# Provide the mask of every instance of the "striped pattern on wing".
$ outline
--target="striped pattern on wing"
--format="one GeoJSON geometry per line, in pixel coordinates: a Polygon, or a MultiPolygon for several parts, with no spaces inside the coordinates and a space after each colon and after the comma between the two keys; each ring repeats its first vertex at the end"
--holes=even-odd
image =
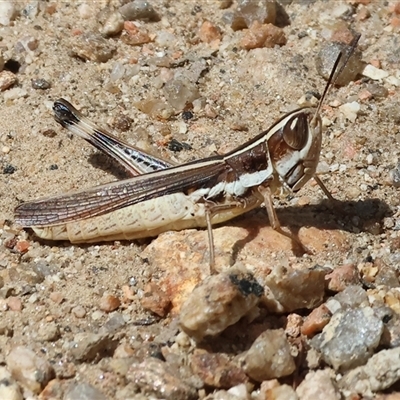
{"type": "Polygon", "coordinates": [[[118,181],[88,189],[41,199],[31,202],[23,203],[15,209],[15,221],[25,227],[54,225],[98,216],[121,208],[164,195],[179,192],[185,192],[193,188],[199,188],[206,183],[216,179],[227,167],[222,157],[212,157],[201,162],[193,163],[134,177],[126,180],[118,181]]]}

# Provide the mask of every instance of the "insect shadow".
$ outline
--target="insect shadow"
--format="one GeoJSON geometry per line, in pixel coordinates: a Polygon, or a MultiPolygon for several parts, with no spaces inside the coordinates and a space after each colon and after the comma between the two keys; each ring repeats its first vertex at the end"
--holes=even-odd
{"type": "MultiPolygon", "coordinates": [[[[297,238],[300,227],[314,227],[321,230],[341,230],[353,233],[368,232],[372,234],[380,234],[383,228],[383,219],[393,214],[387,203],[377,198],[369,198],[369,199],[354,201],[345,201],[335,200],[334,203],[327,199],[322,200],[320,203],[313,205],[276,207],[276,210],[278,218],[283,228],[291,231],[297,238]]],[[[237,241],[233,248],[231,260],[233,264],[236,260],[238,255],[245,245],[253,240],[257,235],[260,229],[269,224],[266,212],[262,207],[232,221],[232,225],[241,227],[248,230],[248,235],[243,239],[237,241]],[[260,217],[260,212],[264,215],[260,217]]],[[[293,253],[297,256],[304,254],[304,249],[299,248],[298,244],[292,243],[293,253]]]]}
{"type": "Polygon", "coordinates": [[[123,166],[120,165],[117,161],[112,159],[108,156],[100,151],[96,151],[95,153],[91,154],[88,158],[88,162],[94,167],[102,170],[108,173],[113,175],[117,180],[121,180],[126,179],[131,177],[126,171],[123,166]]]}

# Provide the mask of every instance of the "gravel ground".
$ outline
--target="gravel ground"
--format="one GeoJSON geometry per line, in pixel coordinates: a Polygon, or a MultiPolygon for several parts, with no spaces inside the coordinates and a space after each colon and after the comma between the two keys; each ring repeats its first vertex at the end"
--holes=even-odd
{"type": "Polygon", "coordinates": [[[134,2],[112,0],[91,2],[0,1],[0,232],[0,399],[197,399],[223,399],[400,398],[395,384],[400,378],[399,204],[400,168],[399,159],[400,3],[363,0],[337,1],[285,1],[281,3],[214,0],[202,2],[158,0],[134,2]],[[321,112],[324,126],[320,167],[321,177],[338,202],[330,205],[314,181],[307,184],[296,196],[276,197],[277,214],[283,226],[294,231],[313,254],[301,255],[286,238],[270,229],[264,208],[214,229],[217,273],[209,275],[206,231],[167,232],[151,240],[73,245],[66,242],[44,242],[15,224],[13,210],[19,203],[128,177],[119,166],[55,123],[51,104],[61,96],[76,106],[84,115],[126,141],[177,164],[231,150],[265,130],[286,113],[307,102],[314,104],[324,88],[323,65],[333,41],[348,45],[357,32],[361,34],[354,69],[357,74],[331,90],[321,112]]]}

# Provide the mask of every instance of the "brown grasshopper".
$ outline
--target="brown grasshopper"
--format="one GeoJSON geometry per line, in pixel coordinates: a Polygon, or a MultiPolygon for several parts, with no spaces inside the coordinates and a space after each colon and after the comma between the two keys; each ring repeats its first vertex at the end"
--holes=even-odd
{"type": "MultiPolygon", "coordinates": [[[[84,117],[69,103],[62,99],[55,102],[53,108],[56,120],[62,125],[114,158],[128,170],[134,177],[71,193],[59,195],[21,204],[15,209],[15,221],[24,227],[32,228],[39,237],[50,240],[68,240],[73,243],[125,240],[156,236],[165,231],[207,227],[210,245],[210,265],[214,264],[214,253],[212,225],[222,223],[257,207],[264,203],[271,225],[275,230],[299,243],[298,238],[282,229],[274,208],[272,195],[279,190],[298,191],[313,177],[328,197],[333,198],[316,174],[322,142],[322,125],[319,111],[329,88],[334,82],[334,78],[341,56],[336,61],[317,108],[301,108],[284,115],[268,129],[251,140],[225,155],[218,155],[176,166],[119,140],[84,117]]],[[[346,64],[351,52],[342,67],[346,64]]]]}

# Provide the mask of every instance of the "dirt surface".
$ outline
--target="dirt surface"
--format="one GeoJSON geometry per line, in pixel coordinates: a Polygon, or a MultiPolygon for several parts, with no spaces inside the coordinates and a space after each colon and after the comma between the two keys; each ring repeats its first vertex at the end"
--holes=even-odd
{"type": "MultiPolygon", "coordinates": [[[[315,62],[319,50],[332,39],[334,32],[342,32],[349,28],[361,34],[359,45],[363,61],[379,67],[397,80],[389,81],[363,78],[331,91],[322,110],[325,123],[321,156],[322,178],[340,204],[332,208],[314,182],[308,183],[298,195],[275,200],[282,225],[296,230],[303,226],[310,228],[299,235],[317,252],[299,258],[286,244],[263,247],[256,234],[268,221],[264,210],[257,210],[216,230],[216,243],[229,229],[244,228],[255,233],[243,245],[235,248],[235,260],[221,256],[232,253],[224,242],[217,250],[217,265],[240,262],[248,266],[257,258],[267,264],[286,263],[302,269],[319,265],[333,268],[350,263],[356,264],[366,280],[373,279],[377,259],[397,273],[399,260],[398,189],[399,179],[394,179],[399,159],[399,89],[394,85],[400,81],[398,17],[391,2],[287,2],[282,7],[291,23],[282,27],[287,39],[287,45],[250,50],[239,47],[244,30],[232,31],[225,16],[235,8],[221,9],[217,0],[198,3],[153,0],[152,4],[161,21],[140,21],[140,29],[147,29],[152,42],[137,47],[124,43],[118,35],[104,40],[116,50],[107,62],[90,61],[74,56],[75,42],[82,34],[100,31],[103,19],[99,14],[116,10],[120,5],[118,1],[87,2],[85,6],[64,2],[42,3],[38,13],[22,12],[33,2],[21,1],[17,3],[19,14],[9,26],[0,27],[0,51],[5,61],[13,59],[20,63],[16,84],[0,93],[0,247],[1,305],[0,364],[4,363],[11,349],[18,345],[27,346],[52,364],[60,381],[78,381],[90,383],[112,399],[127,383],[110,365],[112,351],[96,357],[71,355],[70,350],[79,333],[97,333],[116,312],[123,316],[124,325],[117,330],[117,345],[145,351],[151,343],[166,343],[176,337],[178,309],[162,318],[143,308],[141,300],[149,282],[161,281],[175,259],[174,251],[185,243],[196,242],[197,251],[206,254],[207,238],[192,230],[183,233],[184,237],[165,234],[154,240],[86,245],[42,241],[13,224],[13,210],[21,202],[92,186],[127,177],[122,170],[79,138],[73,137],[53,120],[52,102],[61,97],[66,98],[99,126],[107,127],[125,141],[143,146],[168,160],[180,163],[231,150],[266,129],[285,113],[297,107],[299,99],[308,93],[322,93],[326,81],[317,72],[315,62]],[[140,111],[136,106],[145,100],[169,101],[163,90],[163,79],[177,68],[187,69],[201,61],[202,68],[196,84],[203,100],[191,119],[185,122],[180,109],[164,120],[140,111]],[[220,28],[221,39],[207,43],[199,39],[198,32],[205,19],[220,28]],[[134,75],[110,82],[111,72],[118,63],[134,69],[134,75]],[[361,106],[354,121],[349,121],[338,106],[354,101],[361,106]],[[191,148],[175,153],[166,144],[172,139],[190,144],[191,148]],[[107,294],[122,304],[113,313],[101,304],[107,294]],[[161,31],[173,34],[175,39],[163,46],[153,41],[161,31]],[[123,115],[133,120],[130,129],[122,132],[115,121],[123,115]],[[174,61],[182,61],[181,66],[162,65],[153,59],[165,55],[174,61]],[[45,90],[32,88],[32,81],[42,78],[52,86],[45,90]],[[33,51],[20,50],[25,37],[34,37],[33,51]],[[39,334],[48,323],[57,327],[52,338],[39,334]],[[342,4],[350,10],[340,15],[342,4]],[[15,88],[24,90],[7,96],[15,88]],[[367,9],[369,17],[358,16],[367,9]],[[168,253],[162,244],[169,243],[168,253]],[[154,251],[145,250],[149,243],[154,251]]],[[[187,255],[179,260],[187,270],[194,268],[187,255]]],[[[207,386],[198,390],[201,397],[215,389],[207,386]]],[[[196,263],[207,267],[208,256],[196,263]]]]}

